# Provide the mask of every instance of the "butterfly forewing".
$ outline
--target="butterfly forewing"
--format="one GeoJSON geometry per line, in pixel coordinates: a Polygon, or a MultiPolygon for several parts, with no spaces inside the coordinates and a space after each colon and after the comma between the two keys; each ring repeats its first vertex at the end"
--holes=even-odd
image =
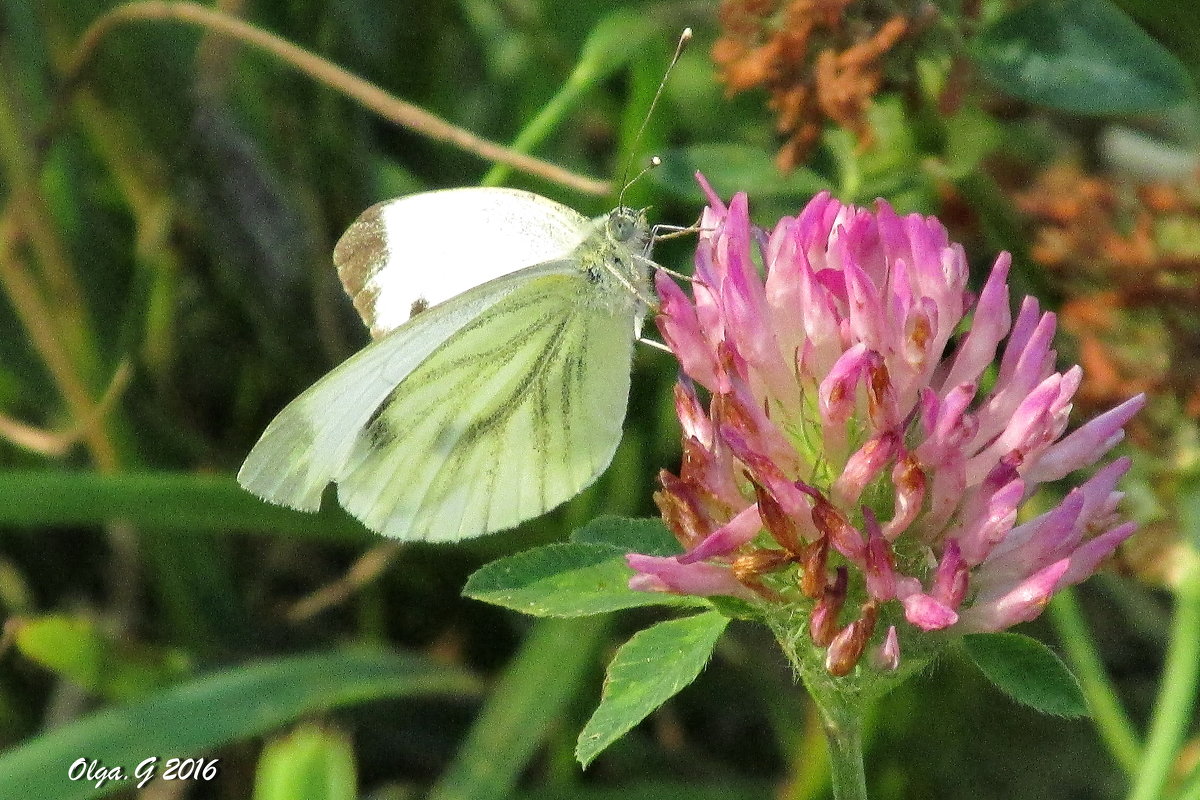
{"type": "Polygon", "coordinates": [[[628,391],[632,341],[632,298],[620,304],[586,302],[590,281],[569,262],[562,262],[563,272],[529,280],[458,332],[392,392],[361,433],[339,481],[339,502],[373,529],[402,539],[455,540],[509,527],[553,508],[590,484],[609,462],[618,442],[628,391]]]}
{"type": "Polygon", "coordinates": [[[539,195],[515,189],[468,187],[416,194],[376,204],[362,213],[343,235],[334,249],[334,261],[345,289],[376,339],[404,323],[413,315],[485,282],[529,266],[567,258],[594,229],[591,222],[573,210],[539,195]]]}

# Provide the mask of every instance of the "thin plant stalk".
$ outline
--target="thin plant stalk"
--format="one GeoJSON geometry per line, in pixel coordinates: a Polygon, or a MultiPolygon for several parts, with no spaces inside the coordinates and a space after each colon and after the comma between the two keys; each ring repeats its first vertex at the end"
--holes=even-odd
{"type": "Polygon", "coordinates": [[[1049,607],[1050,616],[1069,661],[1087,700],[1093,722],[1102,741],[1118,764],[1130,777],[1137,773],[1142,756],[1142,747],[1136,728],[1126,712],[1102,663],[1082,614],[1074,590],[1068,589],[1055,596],[1049,607]]]}
{"type": "Polygon", "coordinates": [[[32,271],[18,254],[15,246],[19,225],[17,216],[0,215],[0,285],[14,308],[34,347],[54,381],[74,420],[81,425],[80,437],[89,450],[99,469],[106,472],[115,472],[118,462],[117,451],[106,430],[106,420],[93,414],[96,406],[87,379],[80,374],[77,363],[59,336],[54,307],[43,294],[32,271]]]}
{"type": "MultiPolygon", "coordinates": [[[[0,288],[9,300],[72,417],[75,431],[101,473],[114,474],[120,470],[122,460],[112,418],[117,415],[115,398],[96,398],[96,363],[95,340],[75,270],[38,184],[43,163],[20,129],[14,94],[0,101],[0,155],[13,187],[0,214],[0,288]],[[21,241],[28,239],[41,272],[36,272],[22,255],[21,241]]],[[[112,622],[118,630],[132,626],[139,585],[139,552],[136,531],[125,522],[112,522],[104,527],[111,551],[108,580],[112,590],[112,622]]],[[[70,693],[77,701],[63,707],[65,716],[78,712],[82,699],[70,693]]],[[[118,368],[112,381],[119,382],[123,366],[118,368]]]]}
{"type": "MultiPolygon", "coordinates": [[[[522,129],[509,149],[517,153],[529,153],[550,135],[573,111],[587,92],[626,63],[637,53],[639,44],[647,38],[647,28],[643,16],[622,10],[611,13],[593,29],[571,73],[558,91],[522,129]]],[[[481,186],[497,186],[507,181],[513,168],[511,164],[498,161],[482,178],[481,186]]]]}
{"type": "Polygon", "coordinates": [[[4,239],[0,243],[0,258],[8,259],[10,250],[16,250],[15,237],[19,234],[36,256],[38,275],[46,296],[54,299],[55,316],[41,323],[55,326],[54,335],[83,375],[95,380],[96,353],[82,291],[71,257],[52,217],[47,199],[42,194],[40,184],[41,165],[27,135],[24,122],[30,115],[15,87],[0,85],[0,161],[10,192],[5,201],[4,239]],[[13,228],[8,231],[10,219],[13,228]]]}
{"type": "Polygon", "coordinates": [[[1187,564],[1181,570],[1175,593],[1176,605],[1171,637],[1161,685],[1152,716],[1141,766],[1127,800],[1156,800],[1162,797],[1192,721],[1200,676],[1200,610],[1200,556],[1191,550],[1187,564]]]}
{"type": "Polygon", "coordinates": [[[861,705],[849,696],[836,690],[825,692],[819,690],[813,695],[820,711],[829,754],[831,783],[835,800],[867,800],[863,743],[863,715],[861,705]]]}
{"type": "Polygon", "coordinates": [[[157,21],[184,23],[200,26],[210,33],[230,37],[251,48],[266,52],[315,80],[338,91],[386,119],[435,140],[446,142],[486,159],[501,163],[583,193],[604,196],[611,191],[610,183],[581,176],[557,166],[482,138],[419,107],[395,97],[376,85],[361,78],[315,54],[242,20],[195,3],[147,0],[118,6],[94,21],[82,37],[66,73],[52,122],[61,118],[64,107],[77,86],[85,79],[101,44],[112,31],[132,22],[157,21]]]}

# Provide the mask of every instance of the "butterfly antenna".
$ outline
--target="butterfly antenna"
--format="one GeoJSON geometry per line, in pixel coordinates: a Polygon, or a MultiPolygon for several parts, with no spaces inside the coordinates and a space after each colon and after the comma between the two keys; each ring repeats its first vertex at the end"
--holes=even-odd
{"type": "MultiPolygon", "coordinates": [[[[648,163],[633,179],[629,180],[626,186],[631,186],[635,184],[647,173],[651,170],[661,165],[662,161],[660,157],[656,155],[650,158],[648,163]]],[[[618,206],[622,205],[619,198],[618,206]]],[[[623,195],[624,190],[623,188],[622,193],[623,195]]]]}
{"type": "MultiPolygon", "coordinates": [[[[631,152],[635,153],[658,101],[661,96],[670,73],[680,58],[685,48],[693,36],[692,29],[688,26],[681,33],[673,56],[666,69],[649,107],[636,134],[631,147],[631,152]]],[[[632,159],[632,155],[630,161],[626,166],[622,178],[622,188],[618,197],[618,207],[622,207],[624,194],[626,190],[646,173],[648,169],[658,165],[659,161],[657,157],[652,158],[650,167],[645,168],[632,180],[627,180],[632,159]]]]}

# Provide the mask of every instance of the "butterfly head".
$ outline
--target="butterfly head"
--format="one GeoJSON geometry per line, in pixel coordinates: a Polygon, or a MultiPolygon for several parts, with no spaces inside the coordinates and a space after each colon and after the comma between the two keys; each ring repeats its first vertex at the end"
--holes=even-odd
{"type": "Polygon", "coordinates": [[[620,205],[609,213],[605,222],[605,233],[611,243],[639,252],[644,250],[650,239],[650,230],[646,216],[645,209],[634,209],[620,205]]]}

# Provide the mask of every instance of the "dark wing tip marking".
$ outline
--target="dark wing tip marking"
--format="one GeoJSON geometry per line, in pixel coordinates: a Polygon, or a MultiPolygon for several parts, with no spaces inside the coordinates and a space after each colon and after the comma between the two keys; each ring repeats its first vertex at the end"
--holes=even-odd
{"type": "Polygon", "coordinates": [[[376,291],[363,291],[378,265],[388,258],[389,250],[382,214],[382,204],[377,204],[364,211],[339,239],[333,251],[333,260],[343,286],[361,317],[368,326],[374,328],[376,291]]]}

